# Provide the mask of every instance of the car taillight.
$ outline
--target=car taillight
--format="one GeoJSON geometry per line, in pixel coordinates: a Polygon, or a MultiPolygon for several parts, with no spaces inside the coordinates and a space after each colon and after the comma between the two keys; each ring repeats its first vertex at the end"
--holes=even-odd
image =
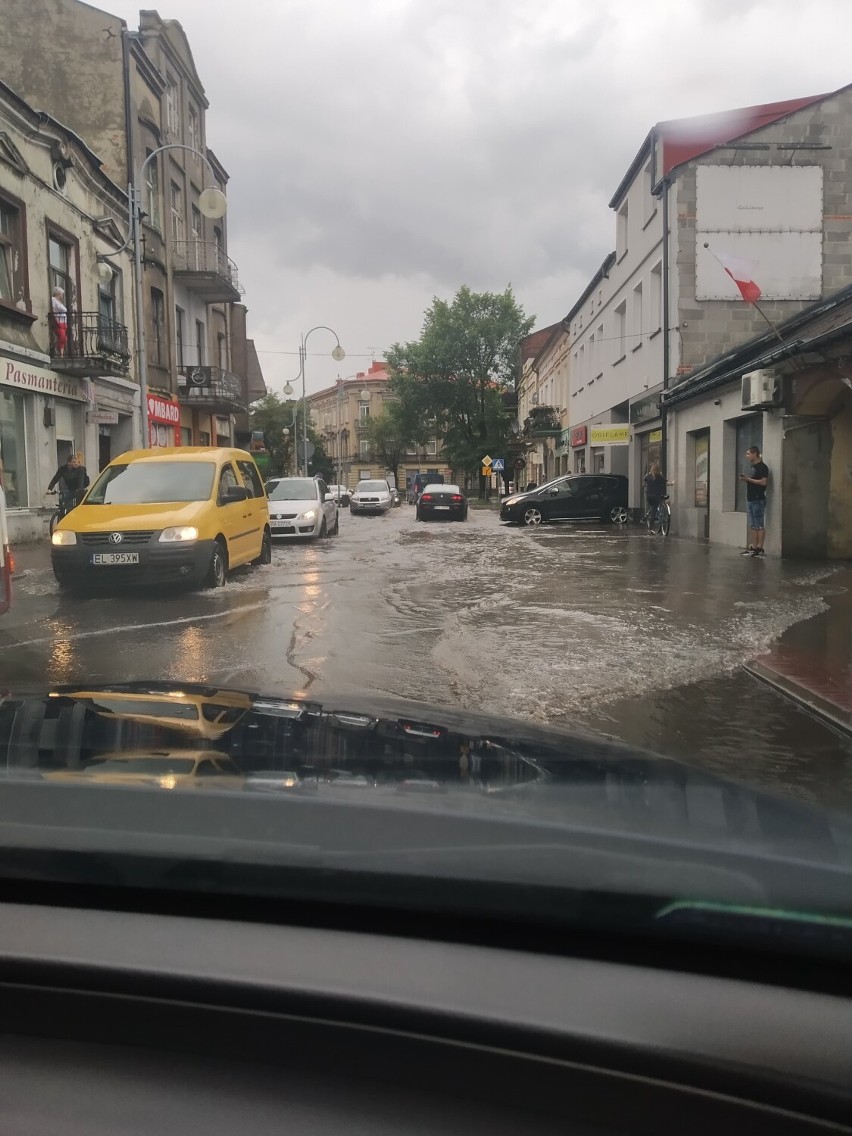
{"type": "Polygon", "coordinates": [[[464,500],[462,495],[455,494],[451,496],[451,500],[455,502],[460,502],[464,500]]]}
{"type": "Polygon", "coordinates": [[[432,494],[422,494],[420,500],[424,502],[428,502],[432,500],[432,494]]]}

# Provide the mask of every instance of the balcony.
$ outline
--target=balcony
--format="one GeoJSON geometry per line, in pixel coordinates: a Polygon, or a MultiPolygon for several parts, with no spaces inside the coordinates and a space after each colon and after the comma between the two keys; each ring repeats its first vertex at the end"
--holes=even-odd
{"type": "Polygon", "coordinates": [[[83,313],[68,311],[65,324],[58,324],[52,314],[48,314],[49,340],[49,352],[53,370],[69,375],[90,377],[107,376],[126,376],[130,369],[130,357],[127,327],[97,312],[83,313]]]}
{"type": "Polygon", "coordinates": [[[523,435],[527,438],[542,438],[561,435],[562,427],[557,410],[553,407],[547,406],[532,407],[529,417],[525,419],[523,427],[523,435]]]}
{"type": "Polygon", "coordinates": [[[367,417],[359,418],[355,424],[356,433],[360,439],[362,437],[366,438],[369,432],[370,424],[370,419],[368,415],[367,417]]]}
{"type": "Polygon", "coordinates": [[[175,278],[182,280],[188,289],[208,303],[239,302],[243,292],[238,280],[237,267],[216,242],[188,241],[174,240],[172,244],[173,271],[175,278]]]}
{"type": "Polygon", "coordinates": [[[242,380],[232,373],[219,367],[207,366],[193,366],[180,369],[178,380],[178,397],[182,405],[194,407],[212,413],[217,413],[225,415],[246,413],[248,408],[242,380]]]}

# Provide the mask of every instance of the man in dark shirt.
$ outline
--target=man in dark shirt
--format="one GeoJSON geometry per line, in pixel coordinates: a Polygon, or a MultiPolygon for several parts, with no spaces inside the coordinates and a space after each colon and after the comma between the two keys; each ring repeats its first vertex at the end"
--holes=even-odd
{"type": "Polygon", "coordinates": [[[747,459],[752,465],[751,475],[741,474],[739,479],[747,483],[747,506],[750,541],[749,547],[743,552],[743,556],[764,557],[766,495],[769,473],[768,468],[763,461],[759,448],[753,445],[746,452],[747,459]]]}
{"type": "Polygon", "coordinates": [[[89,478],[86,470],[76,455],[72,453],[67,459],[65,464],[59,467],[48,486],[49,492],[58,484],[60,499],[70,507],[74,507],[79,501],[89,484],[89,478]]]}

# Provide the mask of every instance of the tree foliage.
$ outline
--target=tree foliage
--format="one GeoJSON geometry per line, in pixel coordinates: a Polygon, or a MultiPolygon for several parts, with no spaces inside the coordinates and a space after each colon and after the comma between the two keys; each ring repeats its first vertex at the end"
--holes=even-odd
{"type": "MultiPolygon", "coordinates": [[[[302,436],[303,406],[301,400],[283,400],[275,392],[268,392],[264,397],[252,404],[250,411],[250,426],[253,431],[262,431],[266,448],[270,454],[270,474],[274,476],[293,474],[296,468],[295,455],[295,444],[302,436]]],[[[334,467],[309,419],[307,427],[308,437],[316,449],[309,463],[309,473],[320,472],[329,475],[334,467]]]]}
{"type": "Polygon", "coordinates": [[[509,421],[501,396],[516,377],[518,342],[532,330],[535,317],[527,317],[508,286],[503,293],[477,293],[463,285],[450,303],[436,298],[426,313],[420,339],[393,346],[387,357],[392,376],[391,386],[406,414],[419,423],[420,440],[426,433],[443,437],[444,453],[451,468],[469,473],[477,468],[486,451],[499,455],[506,447],[509,421]]]}

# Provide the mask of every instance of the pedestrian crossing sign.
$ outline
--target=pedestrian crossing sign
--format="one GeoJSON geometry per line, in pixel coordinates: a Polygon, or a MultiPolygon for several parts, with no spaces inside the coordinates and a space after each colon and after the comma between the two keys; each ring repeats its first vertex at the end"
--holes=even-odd
{"type": "Polygon", "coordinates": [[[505,467],[504,464],[504,459],[500,458],[492,460],[491,468],[493,472],[503,472],[505,467]]]}

